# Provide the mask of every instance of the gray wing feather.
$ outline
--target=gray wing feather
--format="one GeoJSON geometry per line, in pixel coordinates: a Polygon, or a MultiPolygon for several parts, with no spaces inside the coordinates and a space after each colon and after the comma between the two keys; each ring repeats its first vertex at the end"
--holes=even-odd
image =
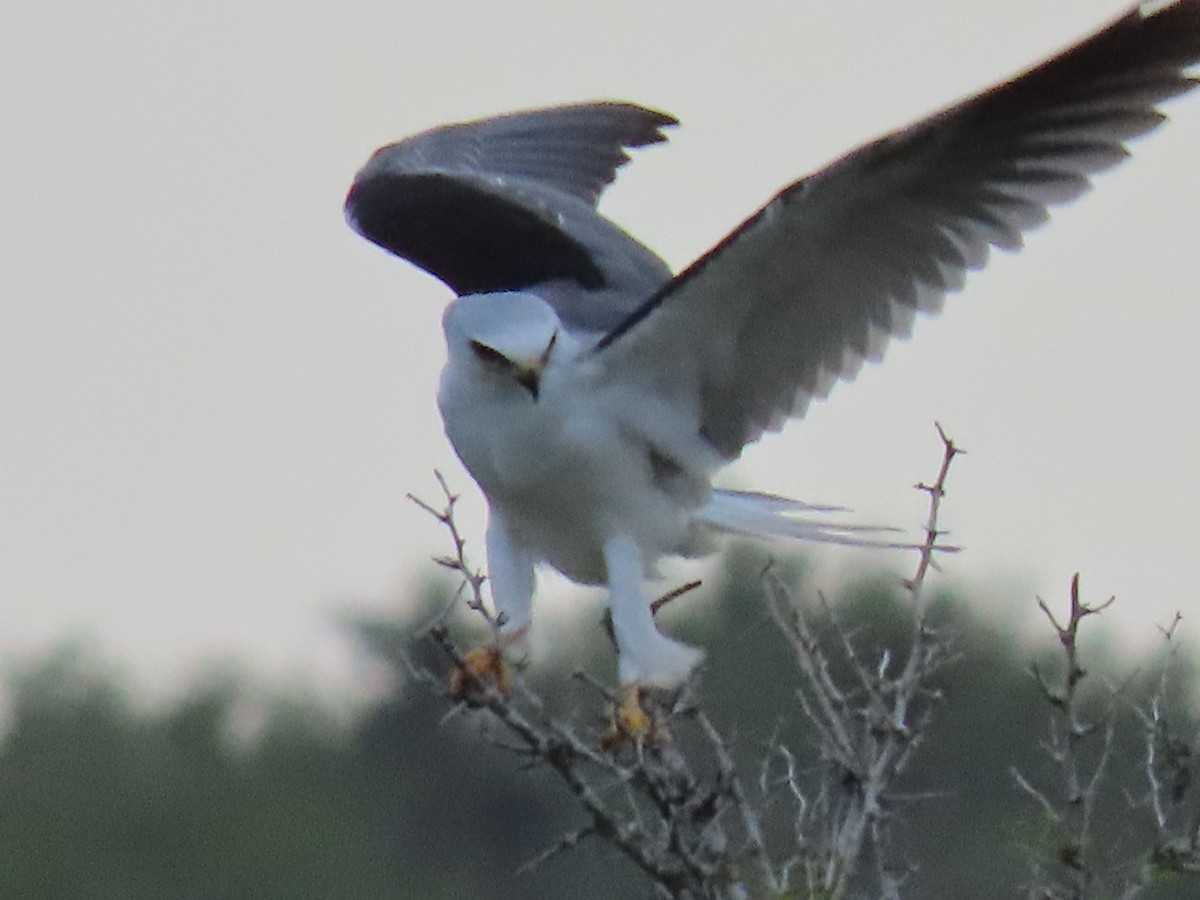
{"type": "Polygon", "coordinates": [[[852,378],[865,360],[878,360],[891,335],[907,335],[917,312],[937,311],[946,293],[961,290],[967,272],[985,266],[991,246],[1016,251],[1025,231],[1046,221],[1049,206],[1071,201],[1089,189],[1089,176],[1127,158],[1123,142],[1152,130],[1165,119],[1155,105],[1196,86],[1185,70],[1200,59],[1200,0],[1182,0],[1148,15],[1134,10],[1084,42],[1011,81],[855,151],[824,170],[789,187],[606,335],[596,347],[603,371],[642,386],[675,405],[693,405],[699,433],[726,459],[827,393],[837,380],[852,378]]]}
{"type": "Polygon", "coordinates": [[[600,102],[534,110],[433,129],[376,151],[356,177],[346,197],[346,217],[353,228],[369,240],[431,272],[460,294],[508,290],[536,290],[557,306],[567,323],[597,331],[610,328],[671,277],[663,261],[595,211],[599,196],[629,157],[626,149],[664,141],[663,129],[677,121],[665,114],[631,104],[600,102]]]}

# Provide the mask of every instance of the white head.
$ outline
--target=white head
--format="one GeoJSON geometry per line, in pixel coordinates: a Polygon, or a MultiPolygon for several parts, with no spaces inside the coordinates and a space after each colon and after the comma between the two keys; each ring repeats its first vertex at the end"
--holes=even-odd
{"type": "Polygon", "coordinates": [[[516,292],[465,295],[449,305],[443,317],[443,325],[451,366],[479,366],[496,379],[511,379],[537,399],[542,374],[560,340],[561,323],[554,309],[536,295],[516,292]]]}

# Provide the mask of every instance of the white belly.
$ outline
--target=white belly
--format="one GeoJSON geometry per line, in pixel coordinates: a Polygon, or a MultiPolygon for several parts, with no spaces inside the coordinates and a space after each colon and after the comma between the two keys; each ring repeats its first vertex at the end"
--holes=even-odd
{"type": "Polygon", "coordinates": [[[536,400],[527,392],[518,390],[481,390],[477,382],[462,383],[445,377],[438,397],[446,432],[459,456],[489,500],[493,515],[501,515],[517,541],[574,581],[603,584],[607,579],[601,551],[604,541],[620,533],[635,538],[648,568],[664,553],[686,552],[690,541],[692,504],[682,504],[657,484],[647,445],[589,402],[586,396],[548,378],[536,400]]]}

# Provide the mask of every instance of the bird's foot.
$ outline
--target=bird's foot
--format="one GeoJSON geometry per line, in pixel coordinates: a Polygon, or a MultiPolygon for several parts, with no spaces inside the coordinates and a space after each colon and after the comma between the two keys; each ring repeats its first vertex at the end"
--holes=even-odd
{"type": "Polygon", "coordinates": [[[655,718],[652,712],[643,705],[644,692],[640,686],[634,685],[622,688],[622,699],[614,711],[614,729],[636,738],[644,737],[654,729],[655,718]]]}
{"type": "Polygon", "coordinates": [[[452,695],[458,699],[465,699],[480,692],[495,690],[506,696],[512,689],[513,673],[512,665],[506,660],[500,647],[494,645],[474,648],[463,655],[459,664],[451,674],[450,687],[452,695]]]}
{"type": "Polygon", "coordinates": [[[528,657],[528,627],[523,627],[509,631],[499,631],[494,643],[472,649],[462,656],[460,663],[452,672],[450,682],[451,693],[457,698],[462,699],[477,691],[493,689],[504,695],[510,694],[513,684],[514,671],[524,665],[528,657]]]}
{"type": "Polygon", "coordinates": [[[611,729],[600,739],[601,747],[611,753],[617,754],[648,747],[660,747],[670,742],[671,735],[660,715],[649,704],[646,689],[639,685],[633,684],[622,687],[620,702],[614,707],[611,729]]]}

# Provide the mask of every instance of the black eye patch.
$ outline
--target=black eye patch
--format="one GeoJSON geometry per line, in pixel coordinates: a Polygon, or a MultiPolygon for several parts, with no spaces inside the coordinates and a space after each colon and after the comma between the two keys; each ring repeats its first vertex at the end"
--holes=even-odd
{"type": "Polygon", "coordinates": [[[485,364],[507,368],[511,368],[512,364],[510,360],[500,352],[485,344],[472,340],[470,346],[476,357],[485,364]]]}

